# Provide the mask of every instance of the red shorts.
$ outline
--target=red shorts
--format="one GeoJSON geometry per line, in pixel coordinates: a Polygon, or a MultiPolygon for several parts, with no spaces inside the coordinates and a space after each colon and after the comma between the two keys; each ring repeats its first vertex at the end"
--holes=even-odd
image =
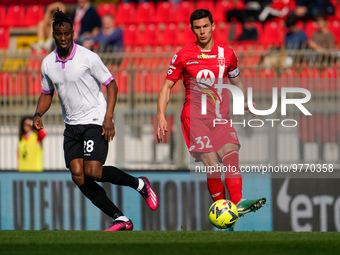
{"type": "Polygon", "coordinates": [[[235,129],[229,124],[219,124],[214,127],[213,119],[191,119],[187,117],[181,120],[182,126],[183,135],[190,153],[194,157],[196,161],[200,161],[200,153],[216,152],[217,153],[224,145],[229,143],[234,144],[240,145],[235,129]]]}

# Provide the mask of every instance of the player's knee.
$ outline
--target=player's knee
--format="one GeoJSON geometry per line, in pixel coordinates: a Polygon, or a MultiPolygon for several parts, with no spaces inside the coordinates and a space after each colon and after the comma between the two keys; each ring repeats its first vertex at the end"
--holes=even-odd
{"type": "Polygon", "coordinates": [[[95,180],[99,180],[101,177],[101,171],[97,170],[100,168],[97,165],[89,164],[90,165],[86,164],[85,163],[84,170],[86,176],[91,178],[95,180]]]}
{"type": "Polygon", "coordinates": [[[82,169],[73,169],[72,172],[72,179],[77,186],[79,186],[83,184],[84,182],[84,174],[82,169]]]}

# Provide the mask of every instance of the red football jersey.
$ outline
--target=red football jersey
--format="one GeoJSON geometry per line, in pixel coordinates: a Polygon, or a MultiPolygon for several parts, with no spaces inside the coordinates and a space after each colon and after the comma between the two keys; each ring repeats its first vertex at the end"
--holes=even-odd
{"type": "Polygon", "coordinates": [[[190,117],[190,113],[203,118],[210,118],[229,119],[229,107],[228,88],[215,88],[215,84],[217,84],[219,80],[225,84],[229,84],[226,78],[236,78],[239,74],[236,55],[233,50],[221,44],[214,42],[214,45],[212,49],[208,51],[200,50],[195,43],[190,44],[182,49],[174,55],[167,73],[167,79],[176,82],[182,77],[186,93],[184,106],[182,111],[181,118],[190,117]],[[206,115],[201,115],[202,105],[202,95],[206,93],[206,115]]]}

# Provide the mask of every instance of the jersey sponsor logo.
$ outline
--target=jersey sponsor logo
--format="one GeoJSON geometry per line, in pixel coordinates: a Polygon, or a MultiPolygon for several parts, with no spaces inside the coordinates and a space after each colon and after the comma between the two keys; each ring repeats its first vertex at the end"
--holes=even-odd
{"type": "Polygon", "coordinates": [[[219,65],[221,66],[225,66],[225,58],[223,57],[219,57],[218,60],[219,65]]]}
{"type": "Polygon", "coordinates": [[[199,71],[197,75],[196,76],[196,80],[200,85],[204,85],[211,86],[214,84],[215,80],[215,76],[213,72],[207,69],[202,69],[204,70],[199,71]]]}
{"type": "Polygon", "coordinates": [[[187,65],[194,64],[199,64],[199,62],[197,61],[190,61],[192,62],[187,62],[187,65]]]}
{"type": "Polygon", "coordinates": [[[235,140],[239,139],[237,137],[237,133],[235,132],[230,132],[231,137],[235,139],[235,140]]]}
{"type": "Polygon", "coordinates": [[[177,54],[175,54],[171,61],[171,64],[175,64],[174,63],[177,57],[177,54]]]}
{"type": "Polygon", "coordinates": [[[217,55],[211,55],[203,53],[202,53],[196,57],[199,59],[210,59],[217,58],[217,55]]]}
{"type": "Polygon", "coordinates": [[[168,69],[167,74],[170,75],[174,72],[173,71],[172,69],[168,69]]]}
{"type": "Polygon", "coordinates": [[[172,64],[171,66],[170,64],[169,69],[173,69],[176,70],[176,66],[175,68],[172,64]]]}

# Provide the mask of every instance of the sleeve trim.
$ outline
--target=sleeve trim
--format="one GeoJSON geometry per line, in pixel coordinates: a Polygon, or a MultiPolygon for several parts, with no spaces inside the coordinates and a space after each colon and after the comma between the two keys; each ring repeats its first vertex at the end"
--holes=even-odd
{"type": "Polygon", "coordinates": [[[41,92],[44,94],[52,94],[54,91],[54,89],[50,90],[43,90],[42,88],[41,92]]]}
{"type": "Polygon", "coordinates": [[[112,75],[111,77],[108,77],[110,78],[106,80],[103,84],[105,86],[106,86],[115,79],[114,78],[112,75]]]}

